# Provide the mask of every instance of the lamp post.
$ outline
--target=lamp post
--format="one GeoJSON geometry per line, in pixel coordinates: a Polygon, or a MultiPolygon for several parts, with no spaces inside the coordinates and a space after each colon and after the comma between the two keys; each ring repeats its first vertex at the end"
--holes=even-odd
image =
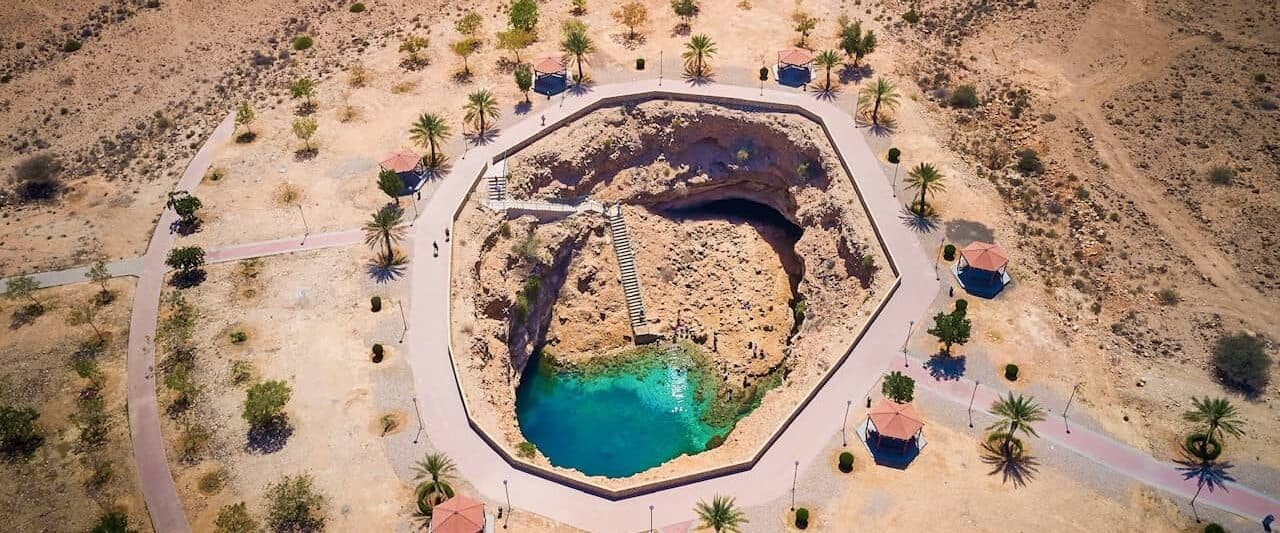
{"type": "Polygon", "coordinates": [[[799,462],[797,459],[794,463],[793,477],[793,481],[791,493],[791,510],[794,511],[795,509],[795,496],[796,482],[798,475],[798,468],[799,462]]]}
{"type": "Polygon", "coordinates": [[[935,280],[940,281],[939,267],[940,263],[940,258],[942,254],[942,250],[944,246],[944,242],[940,242],[938,248],[935,252],[935,280]]]}
{"type": "Polygon", "coordinates": [[[402,301],[396,300],[398,305],[402,319],[403,327],[402,331],[402,335],[398,343],[402,344],[408,328],[407,321],[403,308],[402,301]]]}
{"type": "Polygon", "coordinates": [[[847,403],[842,424],[842,447],[847,446],[846,432],[847,422],[847,417],[852,404],[852,400],[848,400],[847,403]]]}
{"type": "Polygon", "coordinates": [[[1070,407],[1073,399],[1076,393],[1080,386],[1078,381],[1074,386],[1071,394],[1062,414],[1065,427],[1066,425],[1066,433],[1070,434],[1069,424],[1067,421],[1067,414],[1070,407]]]}
{"type": "Polygon", "coordinates": [[[663,50],[660,50],[659,73],[660,71],[659,82],[659,86],[662,86],[663,78],[664,67],[663,62],[663,50]]]}
{"type": "Polygon", "coordinates": [[[914,326],[914,320],[911,320],[909,323],[908,331],[902,347],[902,351],[904,356],[904,368],[909,367],[909,364],[907,354],[907,345],[908,345],[910,336],[914,326]]]}
{"type": "Polygon", "coordinates": [[[980,382],[976,380],[970,402],[968,407],[969,427],[972,428],[973,426],[972,411],[972,407],[976,394],[980,382]]]}
{"type": "Polygon", "coordinates": [[[504,491],[506,498],[507,508],[506,513],[504,517],[504,521],[503,528],[507,530],[510,515],[512,511],[510,501],[508,485],[508,480],[504,479],[503,482],[504,487],[504,491]]]}
{"type": "Polygon", "coordinates": [[[309,234],[309,227],[307,223],[305,218],[305,214],[301,205],[299,204],[295,204],[299,210],[300,214],[304,227],[304,233],[302,241],[299,246],[305,245],[306,238],[309,234]]]}
{"type": "Polygon", "coordinates": [[[649,531],[652,532],[654,531],[653,516],[654,507],[653,505],[649,505],[649,520],[650,524],[649,531]]]}

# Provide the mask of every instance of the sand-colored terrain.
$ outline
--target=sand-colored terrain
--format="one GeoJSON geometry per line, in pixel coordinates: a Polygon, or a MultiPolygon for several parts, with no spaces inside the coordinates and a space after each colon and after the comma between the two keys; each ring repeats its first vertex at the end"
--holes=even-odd
{"type": "Polygon", "coordinates": [[[44,305],[45,313],[24,325],[10,324],[10,317],[31,302],[5,300],[0,308],[6,321],[0,345],[4,363],[0,372],[0,406],[36,409],[44,443],[28,458],[0,459],[0,508],[6,509],[9,530],[20,531],[90,530],[104,512],[119,511],[127,514],[131,528],[151,532],[129,445],[128,419],[125,410],[125,360],[130,302],[133,296],[133,280],[126,278],[108,282],[114,300],[99,307],[95,322],[107,343],[96,355],[82,344],[98,339],[91,326],[68,327],[65,320],[72,307],[94,300],[101,287],[91,282],[40,291],[34,296],[44,305]],[[101,440],[87,438],[82,428],[102,427],[101,440]],[[101,422],[90,424],[87,417],[102,416],[101,422]],[[91,409],[90,404],[101,400],[100,411],[91,409]]]}

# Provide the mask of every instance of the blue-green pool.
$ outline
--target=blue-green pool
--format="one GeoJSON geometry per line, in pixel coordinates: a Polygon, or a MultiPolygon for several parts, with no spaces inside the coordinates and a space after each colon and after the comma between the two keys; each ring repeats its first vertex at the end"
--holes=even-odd
{"type": "Polygon", "coordinates": [[[701,419],[709,401],[698,401],[688,364],[664,363],[662,359],[673,354],[660,354],[650,364],[632,365],[586,376],[572,372],[556,372],[554,365],[532,360],[517,391],[516,414],[522,433],[553,465],[575,469],[586,474],[616,478],[629,476],[661,464],[682,454],[702,452],[711,436],[726,434],[728,430],[711,427],[701,419]]]}

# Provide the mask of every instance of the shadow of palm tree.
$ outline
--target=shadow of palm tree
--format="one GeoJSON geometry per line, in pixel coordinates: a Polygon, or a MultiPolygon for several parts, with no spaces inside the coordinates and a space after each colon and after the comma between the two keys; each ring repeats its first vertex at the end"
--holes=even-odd
{"type": "Polygon", "coordinates": [[[582,81],[571,85],[565,90],[570,94],[576,96],[581,96],[591,93],[595,84],[593,80],[588,76],[582,81]]]}
{"type": "Polygon", "coordinates": [[[686,67],[682,75],[686,82],[692,86],[704,86],[715,82],[715,73],[709,68],[706,66],[701,74],[696,73],[691,68],[686,67]]]}
{"type": "Polygon", "coordinates": [[[951,356],[942,352],[938,352],[932,356],[924,363],[924,367],[929,371],[931,377],[938,380],[958,380],[964,375],[966,367],[966,356],[951,356]]]}
{"type": "Polygon", "coordinates": [[[875,72],[869,65],[864,65],[856,67],[850,64],[844,64],[838,73],[839,78],[842,83],[856,83],[868,78],[875,72]]]}
{"type": "Polygon", "coordinates": [[[1186,481],[1193,479],[1197,482],[1197,495],[1201,489],[1208,488],[1211,493],[1218,489],[1226,490],[1226,483],[1236,481],[1228,472],[1234,466],[1229,462],[1223,462],[1204,460],[1187,456],[1174,461],[1179,465],[1177,469],[1186,481]]]}
{"type": "Polygon", "coordinates": [[[872,124],[869,128],[870,133],[879,137],[889,136],[896,132],[896,120],[891,117],[880,116],[878,124],[872,124]]]}
{"type": "Polygon", "coordinates": [[[433,165],[427,166],[423,173],[423,178],[429,180],[441,179],[449,174],[452,168],[452,162],[446,158],[443,154],[437,154],[437,162],[433,165]]]}
{"type": "Polygon", "coordinates": [[[816,99],[826,101],[832,101],[836,100],[840,92],[839,86],[833,84],[829,87],[823,88],[821,86],[815,85],[815,91],[813,91],[816,99]]]}
{"type": "Polygon", "coordinates": [[[940,217],[928,214],[922,216],[916,213],[909,208],[904,206],[900,212],[899,217],[908,228],[919,233],[928,233],[933,231],[940,226],[940,217]]]}
{"type": "Polygon", "coordinates": [[[474,146],[487,145],[495,140],[500,133],[500,128],[496,127],[491,127],[482,132],[474,133],[468,133],[464,134],[464,140],[474,146]]]}
{"type": "Polygon", "coordinates": [[[387,283],[402,278],[407,269],[406,265],[408,261],[403,255],[395,254],[391,258],[387,258],[385,253],[379,253],[378,256],[371,260],[366,266],[366,271],[373,280],[377,283],[387,283]]]}
{"type": "Polygon", "coordinates": [[[1039,463],[1035,458],[1024,452],[1007,452],[997,443],[988,442],[982,445],[983,451],[981,455],[981,461],[993,468],[987,475],[1001,474],[1003,483],[1010,483],[1016,488],[1021,488],[1037,474],[1039,463]]]}

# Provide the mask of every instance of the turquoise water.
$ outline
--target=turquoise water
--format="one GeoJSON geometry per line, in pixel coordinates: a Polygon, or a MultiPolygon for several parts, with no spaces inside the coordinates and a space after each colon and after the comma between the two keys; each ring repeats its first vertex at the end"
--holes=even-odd
{"type": "Polygon", "coordinates": [[[533,359],[517,391],[516,414],[522,433],[553,465],[575,469],[586,474],[616,478],[629,476],[656,466],[680,455],[701,452],[712,436],[726,433],[702,422],[701,417],[708,403],[695,401],[694,387],[685,365],[659,363],[629,367],[587,377],[577,373],[555,372],[554,367],[533,359]]]}

